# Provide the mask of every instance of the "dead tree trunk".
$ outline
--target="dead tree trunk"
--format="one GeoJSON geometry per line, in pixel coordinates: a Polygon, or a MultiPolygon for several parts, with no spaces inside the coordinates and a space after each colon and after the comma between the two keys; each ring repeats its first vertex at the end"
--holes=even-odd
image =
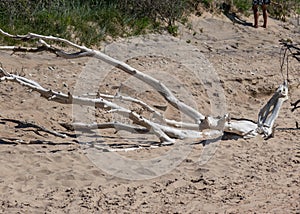
{"type": "Polygon", "coordinates": [[[130,101],[142,106],[149,111],[154,113],[164,121],[164,125],[154,122],[131,110],[120,106],[109,100],[116,99],[120,99],[120,97],[110,95],[100,94],[100,98],[94,99],[75,96],[70,93],[66,94],[43,88],[40,84],[30,79],[9,73],[2,68],[0,70],[0,81],[12,81],[35,91],[48,100],[64,104],[76,104],[91,106],[95,106],[106,111],[112,111],[118,114],[125,115],[136,125],[130,125],[118,123],[110,123],[93,125],[89,124],[74,124],[75,127],[91,129],[97,128],[101,129],[115,127],[113,128],[142,133],[153,133],[159,138],[161,142],[173,142],[177,139],[188,139],[186,138],[206,139],[213,138],[221,135],[224,131],[236,134],[245,138],[254,137],[259,134],[267,137],[271,135],[276,118],[278,117],[279,111],[283,103],[288,97],[288,90],[286,82],[280,86],[268,103],[260,110],[257,124],[248,120],[231,120],[226,114],[216,118],[209,116],[205,116],[190,106],[179,100],[163,83],[152,77],[136,69],[125,63],[111,57],[99,51],[78,45],[70,41],[61,38],[50,36],[46,36],[30,33],[26,35],[12,35],[0,29],[0,34],[14,39],[27,41],[30,40],[38,40],[39,44],[37,47],[1,46],[0,50],[9,50],[15,52],[36,52],[47,51],[55,54],[63,58],[72,59],[82,57],[90,57],[99,59],[129,74],[142,81],[153,88],[171,105],[194,120],[194,123],[184,123],[181,121],[170,120],[164,117],[152,107],[143,101],[130,97],[123,97],[123,99],[130,101]],[[73,53],[68,53],[61,49],[48,44],[46,41],[63,43],[74,48],[79,50],[73,53]]]}

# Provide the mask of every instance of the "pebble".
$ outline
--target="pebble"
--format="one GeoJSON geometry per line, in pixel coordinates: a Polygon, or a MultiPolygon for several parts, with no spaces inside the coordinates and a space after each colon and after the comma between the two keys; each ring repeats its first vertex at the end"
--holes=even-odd
{"type": "Polygon", "coordinates": [[[55,70],[55,67],[51,66],[48,66],[48,69],[52,71],[55,70]]]}

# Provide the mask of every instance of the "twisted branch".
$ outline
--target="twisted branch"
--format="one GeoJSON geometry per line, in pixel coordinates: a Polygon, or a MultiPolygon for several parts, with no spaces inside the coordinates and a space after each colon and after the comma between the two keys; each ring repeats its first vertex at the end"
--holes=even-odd
{"type": "MultiPolygon", "coordinates": [[[[3,31],[4,30],[0,29],[0,33],[6,36],[11,38],[20,40],[25,41],[36,39],[38,39],[40,44],[41,45],[46,47],[45,50],[50,50],[50,52],[67,59],[73,58],[86,57],[91,57],[99,59],[113,66],[114,66],[131,75],[151,86],[165,98],[165,100],[181,112],[187,115],[191,118],[194,119],[197,124],[201,124],[201,120],[205,118],[201,113],[177,99],[171,91],[162,83],[156,79],[148,75],[141,72],[136,69],[125,63],[115,59],[99,51],[87,48],[88,47],[78,45],[68,40],[57,37],[51,36],[45,36],[37,34],[31,33],[26,34],[28,35],[13,35],[3,31]],[[59,42],[64,43],[72,47],[80,50],[79,52],[71,53],[67,53],[63,51],[48,44],[45,40],[59,42]]],[[[22,51],[22,49],[15,48],[13,51],[22,51]]],[[[0,46],[0,50],[4,50],[0,46]]]]}
{"type": "MultiPolygon", "coordinates": [[[[109,112],[114,112],[121,115],[126,115],[136,126],[124,124],[116,122],[99,124],[88,124],[76,123],[72,124],[73,128],[102,129],[111,128],[128,131],[134,133],[150,133],[154,134],[159,138],[161,142],[173,142],[177,139],[185,139],[189,138],[198,139],[203,139],[214,138],[221,135],[223,131],[236,134],[245,138],[254,137],[258,134],[262,134],[265,137],[269,137],[272,133],[273,128],[283,102],[288,99],[288,91],[286,82],[282,85],[279,88],[264,107],[260,110],[257,123],[244,119],[241,120],[231,119],[226,115],[216,118],[208,116],[206,117],[193,108],[182,102],[161,82],[154,78],[141,72],[127,64],[102,53],[102,52],[78,45],[68,40],[57,37],[47,36],[31,33],[24,35],[12,35],[0,29],[0,33],[11,38],[24,41],[33,40],[38,40],[38,46],[30,48],[14,46],[0,46],[0,50],[9,50],[15,52],[34,52],[47,51],[55,54],[60,57],[70,59],[82,57],[92,57],[103,61],[118,68],[142,81],[153,88],[170,104],[180,111],[193,119],[195,123],[185,123],[164,118],[162,114],[146,103],[140,100],[131,97],[116,95],[117,96],[99,94],[100,97],[95,99],[75,96],[70,93],[66,94],[49,89],[45,89],[38,83],[32,80],[6,72],[3,68],[0,68],[0,81],[12,81],[35,91],[48,100],[63,104],[72,104],[90,106],[94,106],[109,112]],[[148,111],[155,114],[164,125],[154,122],[131,110],[120,106],[110,100],[116,99],[133,102],[141,106],[148,111]],[[68,53],[45,42],[50,41],[67,44],[73,48],[79,49],[79,51],[68,53]]],[[[71,125],[63,124],[61,125],[70,130],[71,125]]],[[[294,108],[298,108],[296,103],[294,108]]]]}

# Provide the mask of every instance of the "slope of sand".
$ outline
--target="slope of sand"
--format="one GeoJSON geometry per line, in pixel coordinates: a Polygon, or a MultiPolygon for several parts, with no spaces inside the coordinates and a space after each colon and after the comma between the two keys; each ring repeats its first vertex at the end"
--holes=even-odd
{"type": "MultiPolygon", "coordinates": [[[[64,139],[42,132],[37,132],[36,128],[23,126],[17,122],[31,122],[55,131],[68,132],[58,124],[72,122],[72,107],[53,103],[40,98],[37,94],[14,83],[1,83],[0,136],[0,213],[256,213],[300,213],[300,131],[296,129],[295,121],[300,121],[300,111],[291,113],[290,102],[300,99],[300,63],[290,58],[289,66],[290,88],[289,101],[284,104],[277,121],[275,137],[266,141],[259,137],[252,139],[223,140],[217,143],[217,150],[206,164],[199,164],[199,157],[205,147],[201,144],[195,145],[187,157],[178,165],[161,176],[154,177],[149,180],[126,180],[105,172],[90,160],[84,147],[79,145],[76,138],[70,137],[64,139]]],[[[181,29],[178,37],[198,49],[212,64],[220,79],[226,100],[226,110],[234,117],[256,120],[258,111],[267,101],[279,84],[284,81],[280,71],[280,47],[279,40],[289,38],[296,42],[300,43],[299,26],[270,19],[268,29],[249,27],[253,17],[244,18],[244,24],[232,23],[227,17],[205,14],[201,17],[191,17],[189,27],[181,29]]],[[[45,87],[65,92],[72,91],[84,67],[89,64],[88,59],[64,60],[47,53],[37,54],[12,54],[9,52],[0,52],[1,62],[7,70],[35,80],[45,87]]],[[[202,113],[210,113],[209,98],[205,93],[205,89],[192,78],[185,75],[186,71],[175,62],[161,56],[141,57],[127,61],[141,70],[152,70],[152,75],[159,69],[182,80],[183,84],[191,91],[192,97],[202,113]]],[[[122,145],[136,143],[137,137],[133,138],[109,131],[88,133],[85,138],[87,142],[92,141],[122,145]]],[[[146,145],[144,149],[118,153],[132,160],[147,159],[166,153],[173,146],[167,146],[151,149],[146,145]]],[[[114,93],[116,89],[128,77],[115,69],[100,85],[99,90],[114,93]]],[[[153,92],[146,90],[139,97],[149,96],[147,101],[163,106],[167,104],[153,92]]],[[[98,110],[96,117],[101,123],[110,117],[98,110]]],[[[156,138],[144,138],[140,135],[137,141],[146,144],[150,141],[155,144],[156,138]]],[[[177,112],[169,107],[166,113],[170,117],[176,119],[177,112]]],[[[131,92],[125,85],[122,90],[131,92]]]]}

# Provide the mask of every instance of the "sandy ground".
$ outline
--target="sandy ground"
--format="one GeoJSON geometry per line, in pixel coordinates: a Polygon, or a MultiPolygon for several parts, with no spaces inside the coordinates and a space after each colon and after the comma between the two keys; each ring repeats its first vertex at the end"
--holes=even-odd
{"type": "MultiPolygon", "coordinates": [[[[283,106],[277,121],[275,137],[266,141],[261,138],[224,140],[207,145],[201,144],[194,145],[189,153],[179,161],[174,157],[169,162],[179,163],[167,169],[160,174],[152,174],[141,167],[139,172],[143,175],[149,175],[149,179],[142,179],[132,176],[127,180],[102,168],[98,161],[109,162],[110,153],[103,150],[92,150],[93,154],[89,155],[87,147],[93,143],[120,148],[129,147],[138,143],[144,145],[143,149],[116,153],[120,156],[138,162],[162,156],[170,151],[181,147],[166,146],[150,148],[149,144],[157,145],[157,138],[149,136],[134,136],[109,130],[81,133],[79,139],[63,128],[59,123],[70,123],[76,110],[70,106],[53,103],[39,97],[39,95],[19,85],[11,83],[1,83],[0,102],[0,213],[7,213],[300,213],[300,131],[296,129],[296,121],[300,121],[300,110],[292,113],[290,103],[300,99],[300,63],[290,58],[289,67],[290,89],[289,100],[283,106]],[[30,122],[49,129],[70,134],[67,138],[56,137],[29,126],[30,122]],[[208,162],[204,164],[198,161],[206,146],[213,148],[208,162]],[[100,159],[92,161],[93,157],[100,159]]],[[[172,91],[182,99],[187,99],[181,88],[173,82],[173,78],[179,81],[188,91],[189,97],[201,112],[208,114],[212,112],[211,97],[205,86],[205,80],[201,83],[183,66],[175,60],[176,50],[193,47],[208,60],[201,59],[202,67],[206,68],[209,62],[214,66],[208,71],[220,78],[219,85],[224,91],[217,96],[224,96],[226,103],[218,110],[228,112],[234,117],[256,120],[258,112],[283,80],[280,70],[280,39],[291,39],[295,42],[300,42],[299,26],[270,19],[268,29],[251,27],[252,17],[245,18],[234,24],[228,17],[205,14],[200,17],[191,17],[188,28],[181,28],[178,37],[181,42],[175,48],[174,58],[164,55],[140,56],[129,59],[128,63],[172,85],[172,91]]],[[[12,54],[9,52],[0,52],[2,65],[9,71],[37,81],[46,88],[51,88],[58,91],[75,93],[79,86],[77,80],[85,77],[82,70],[96,67],[89,59],[64,60],[47,53],[33,54],[12,54]]],[[[93,92],[114,93],[119,90],[136,96],[149,102],[167,108],[165,115],[173,119],[178,118],[178,113],[164,102],[155,92],[143,85],[138,85],[122,72],[112,69],[95,89],[91,86],[88,90],[93,92]],[[137,88],[127,87],[136,84],[137,88]]],[[[117,119],[115,115],[96,110],[90,115],[99,122],[117,119]]],[[[170,52],[168,47],[159,45],[148,47],[151,54],[151,48],[160,49],[162,53],[170,52]]],[[[98,81],[100,77],[96,73],[94,79],[98,81]]],[[[192,55],[186,54],[185,58],[190,59],[192,55]]],[[[128,40],[120,43],[128,45],[128,40]]],[[[120,163],[112,162],[112,167],[120,163]]],[[[131,44],[138,40],[132,39],[131,44]]]]}

